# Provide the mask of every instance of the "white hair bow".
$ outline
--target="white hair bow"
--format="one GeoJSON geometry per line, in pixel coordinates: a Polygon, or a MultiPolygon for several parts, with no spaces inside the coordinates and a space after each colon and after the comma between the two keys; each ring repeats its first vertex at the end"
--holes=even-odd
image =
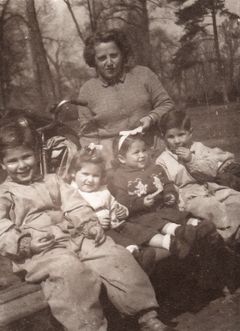
{"type": "Polygon", "coordinates": [[[103,149],[103,145],[98,144],[94,144],[93,142],[91,143],[86,147],[88,148],[92,151],[96,150],[101,151],[103,149]]]}
{"type": "Polygon", "coordinates": [[[132,130],[127,131],[123,131],[119,132],[119,134],[121,137],[119,140],[118,147],[119,152],[123,144],[127,137],[131,135],[135,135],[139,133],[143,133],[142,131],[143,127],[141,126],[138,127],[132,130]]]}

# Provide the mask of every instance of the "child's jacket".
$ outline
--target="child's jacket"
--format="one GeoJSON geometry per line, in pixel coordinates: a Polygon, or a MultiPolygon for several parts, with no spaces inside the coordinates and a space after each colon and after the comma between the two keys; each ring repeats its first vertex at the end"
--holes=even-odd
{"type": "Polygon", "coordinates": [[[191,146],[192,158],[190,162],[184,162],[179,161],[178,156],[167,149],[157,158],[156,163],[163,166],[167,172],[170,179],[178,186],[180,195],[185,201],[196,196],[209,196],[209,191],[207,185],[202,185],[202,184],[212,180],[217,174],[218,169],[221,164],[226,161],[234,158],[233,153],[225,152],[218,148],[210,148],[199,142],[194,142],[191,146]]]}
{"type": "Polygon", "coordinates": [[[28,185],[19,184],[8,179],[4,183],[0,185],[0,254],[14,258],[18,253],[18,244],[23,235],[27,233],[33,238],[43,237],[48,233],[55,236],[56,241],[61,242],[70,238],[72,229],[77,228],[79,234],[87,235],[89,228],[97,224],[98,220],[93,210],[83,198],[72,188],[55,175],[48,175],[43,179],[39,179],[28,185]]]}
{"type": "Polygon", "coordinates": [[[213,148],[206,146],[200,142],[194,142],[190,148],[192,155],[191,161],[186,163],[186,166],[190,173],[197,178],[199,174],[200,178],[204,178],[209,179],[215,178],[218,172],[219,168],[223,166],[226,162],[230,162],[234,161],[234,155],[228,151],[224,151],[217,147],[213,148]]]}

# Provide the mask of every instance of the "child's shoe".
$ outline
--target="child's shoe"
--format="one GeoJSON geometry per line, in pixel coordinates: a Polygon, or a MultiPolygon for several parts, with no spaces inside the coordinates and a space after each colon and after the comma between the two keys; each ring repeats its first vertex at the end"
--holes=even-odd
{"type": "Polygon", "coordinates": [[[240,286],[240,256],[230,249],[231,248],[226,247],[225,248],[222,254],[223,262],[224,266],[224,270],[225,284],[229,290],[231,294],[235,292],[240,286]]]}
{"type": "Polygon", "coordinates": [[[208,220],[203,220],[199,222],[199,223],[196,227],[196,233],[197,239],[201,239],[206,237],[213,236],[214,239],[214,234],[218,233],[217,232],[216,225],[212,222],[208,220]]]}
{"type": "Polygon", "coordinates": [[[149,311],[141,316],[138,321],[140,327],[140,331],[164,331],[166,330],[166,326],[158,319],[156,311],[149,311]]]}
{"type": "Polygon", "coordinates": [[[182,240],[175,236],[171,236],[171,241],[169,250],[171,254],[175,255],[176,256],[180,259],[184,259],[190,253],[191,247],[187,242],[182,240]]]}
{"type": "Polygon", "coordinates": [[[141,266],[145,272],[149,275],[151,274],[155,267],[156,261],[155,262],[156,253],[153,247],[144,247],[138,250],[138,251],[136,250],[132,253],[135,258],[141,266]]]}
{"type": "Polygon", "coordinates": [[[191,248],[196,238],[196,232],[197,234],[196,227],[197,226],[189,225],[182,225],[178,227],[177,227],[175,231],[175,236],[182,241],[185,241],[191,248]]]}

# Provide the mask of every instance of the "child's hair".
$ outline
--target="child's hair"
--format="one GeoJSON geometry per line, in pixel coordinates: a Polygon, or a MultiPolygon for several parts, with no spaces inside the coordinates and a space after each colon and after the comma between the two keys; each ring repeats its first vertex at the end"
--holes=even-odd
{"type": "Polygon", "coordinates": [[[16,148],[22,146],[30,149],[36,152],[39,146],[39,137],[37,133],[30,125],[27,120],[18,118],[20,119],[5,124],[5,125],[0,127],[0,161],[5,157],[5,153],[7,149],[16,148]]]}
{"type": "Polygon", "coordinates": [[[123,156],[125,156],[127,152],[134,141],[139,140],[143,141],[146,145],[146,142],[143,135],[140,133],[139,133],[132,135],[128,135],[127,137],[119,135],[113,141],[113,153],[114,159],[112,162],[112,166],[115,168],[119,167],[121,164],[119,161],[118,156],[119,154],[123,156]]]}
{"type": "Polygon", "coordinates": [[[69,168],[69,172],[70,176],[74,174],[81,169],[84,163],[91,163],[96,165],[100,168],[102,177],[103,180],[105,178],[106,170],[105,160],[102,155],[101,152],[96,149],[91,149],[88,147],[84,147],[84,148],[78,151],[74,156],[72,160],[71,164],[69,168]]]}
{"type": "Polygon", "coordinates": [[[183,129],[188,131],[191,130],[191,121],[189,117],[184,110],[173,110],[166,113],[161,117],[160,124],[160,129],[163,136],[165,135],[168,130],[176,128],[180,129],[183,128],[183,129]]]}

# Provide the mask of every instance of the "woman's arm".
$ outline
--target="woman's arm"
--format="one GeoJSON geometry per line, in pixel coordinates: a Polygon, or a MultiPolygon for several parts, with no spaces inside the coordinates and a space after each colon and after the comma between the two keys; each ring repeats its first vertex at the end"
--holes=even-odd
{"type": "Polygon", "coordinates": [[[79,134],[83,134],[89,132],[95,131],[97,128],[95,120],[95,115],[91,109],[89,104],[91,99],[91,89],[88,88],[89,82],[86,82],[81,88],[79,94],[78,99],[83,101],[87,103],[89,105],[85,106],[78,106],[78,111],[79,131],[80,129],[79,134]]]}
{"type": "Polygon", "coordinates": [[[159,78],[154,72],[147,68],[146,67],[147,73],[146,87],[150,95],[152,106],[152,110],[149,114],[152,120],[153,124],[157,123],[160,119],[163,114],[173,109],[174,105],[174,103],[173,102],[164,88],[159,78]]]}

